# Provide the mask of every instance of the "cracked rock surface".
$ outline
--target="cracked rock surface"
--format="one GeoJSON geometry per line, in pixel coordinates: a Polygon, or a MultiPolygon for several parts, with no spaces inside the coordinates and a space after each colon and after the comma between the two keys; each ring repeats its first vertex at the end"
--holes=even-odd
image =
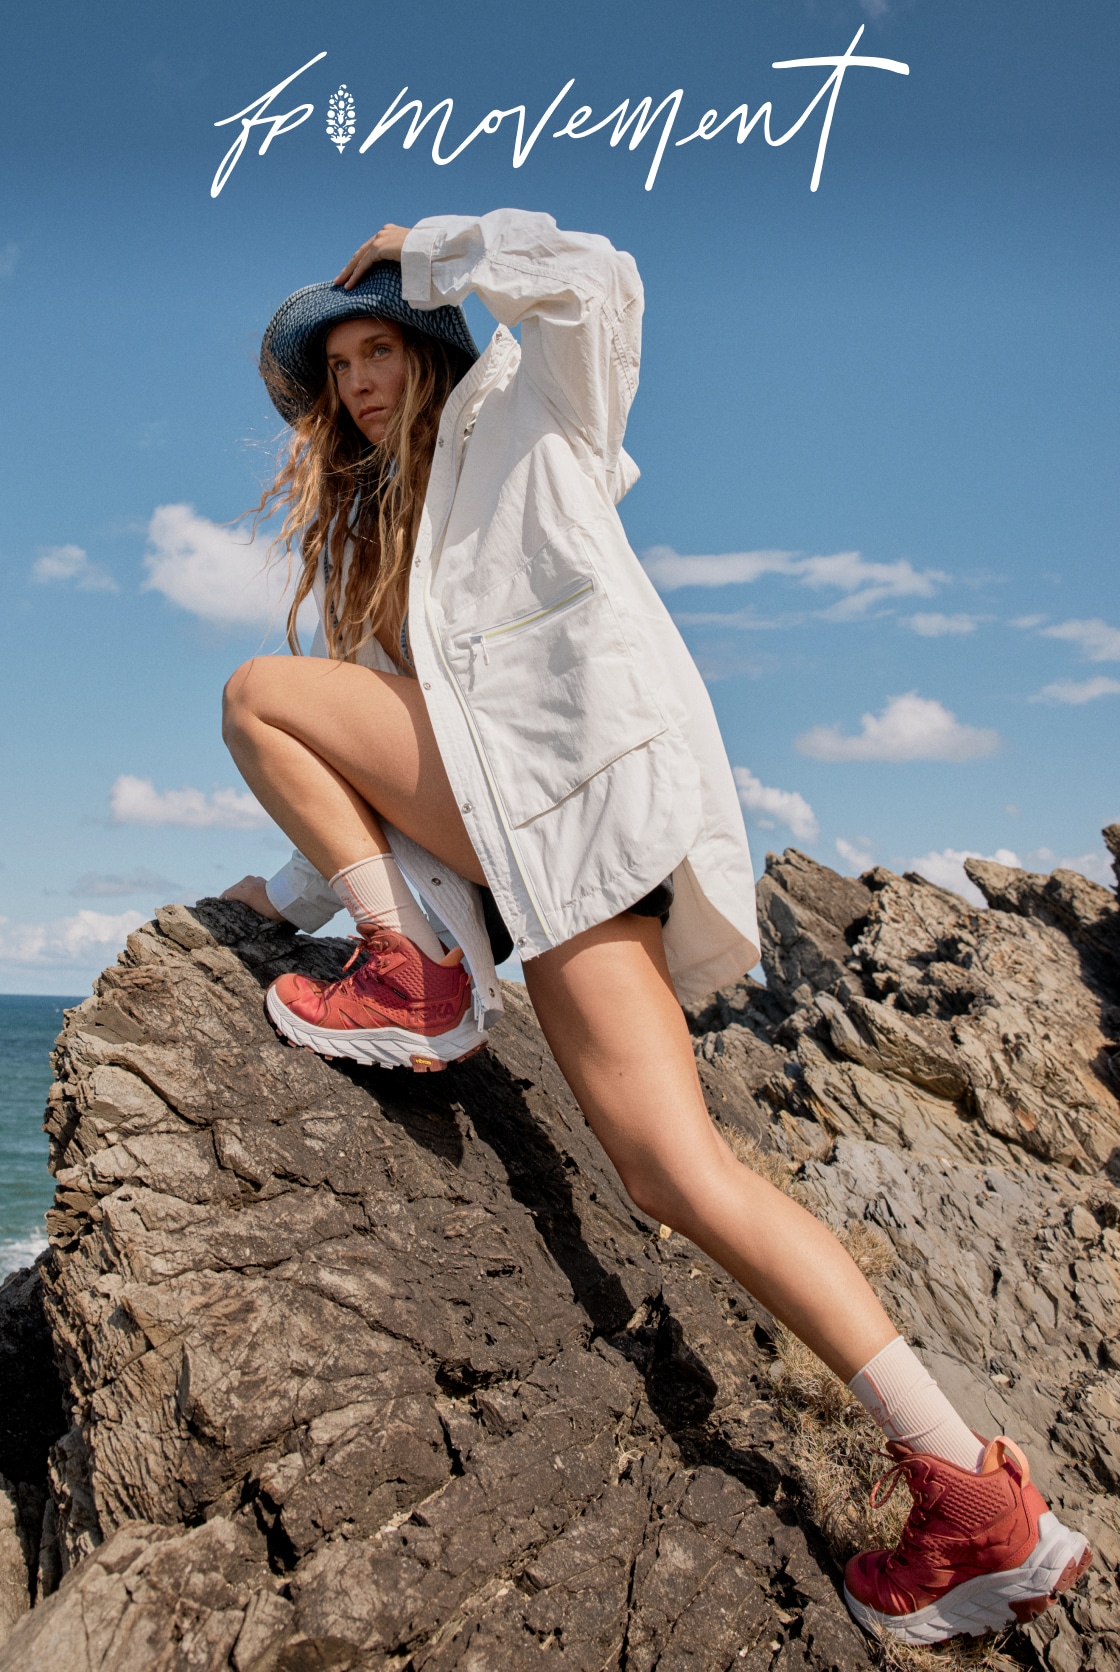
{"type": "MultiPolygon", "coordinates": [[[[629,1204],[552,1063],[521,988],[510,986],[491,1052],[435,1077],[357,1069],[282,1047],[263,1016],[261,986],[287,967],[333,975],[350,949],[214,901],[158,912],[66,1022],[47,1114],[57,1186],[49,1256],[0,1288],[0,1670],[314,1672],[321,1668],[490,1672],[536,1665],[589,1669],[862,1668],[870,1652],[839,1597],[839,1572],[805,1505],[794,1437],[774,1405],[769,1316],[679,1235],[663,1236],[629,1204]]],[[[1119,1668],[1120,1300],[1117,906],[1106,889],[969,861],[988,912],[913,877],[842,878],[792,850],[770,859],[762,890],[767,986],[745,979],[689,1013],[712,1117],[800,1164],[799,1186],[834,1225],[873,1224],[898,1257],[884,1287],[894,1312],[973,1426],[1023,1441],[1056,1509],[1093,1538],[1099,1561],[1075,1595],[1011,1639],[1016,1659],[1057,1672],[1119,1668]]]]}

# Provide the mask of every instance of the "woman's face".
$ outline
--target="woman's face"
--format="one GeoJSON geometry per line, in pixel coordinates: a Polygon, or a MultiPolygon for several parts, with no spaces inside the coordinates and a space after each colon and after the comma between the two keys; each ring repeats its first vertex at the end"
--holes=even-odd
{"type": "Polygon", "coordinates": [[[389,418],[404,389],[407,368],[402,333],[395,323],[375,317],[344,321],[332,328],[326,340],[326,361],[336,383],[340,399],[362,435],[373,444],[383,439],[389,418]]]}

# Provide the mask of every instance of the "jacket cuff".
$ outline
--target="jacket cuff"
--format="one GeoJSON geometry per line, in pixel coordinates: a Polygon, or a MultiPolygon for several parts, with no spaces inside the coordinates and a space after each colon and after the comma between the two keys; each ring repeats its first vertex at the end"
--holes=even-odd
{"type": "Polygon", "coordinates": [[[402,245],[401,268],[402,297],[412,306],[426,311],[439,305],[438,299],[432,298],[432,263],[434,248],[441,234],[438,227],[428,225],[411,228],[402,245]]]}
{"type": "Polygon", "coordinates": [[[296,852],[291,861],[264,885],[269,900],[288,922],[309,933],[319,929],[339,911],[341,903],[327,882],[301,853],[296,852]]]}
{"type": "Polygon", "coordinates": [[[431,294],[431,256],[440,237],[440,229],[435,226],[414,226],[401,248],[401,296],[414,308],[437,308],[441,304],[431,294]]]}

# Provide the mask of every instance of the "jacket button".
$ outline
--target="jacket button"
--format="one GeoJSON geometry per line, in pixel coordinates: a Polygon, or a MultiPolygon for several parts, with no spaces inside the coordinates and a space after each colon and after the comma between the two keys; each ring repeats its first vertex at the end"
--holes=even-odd
{"type": "Polygon", "coordinates": [[[461,811],[464,813],[470,813],[472,810],[472,804],[468,802],[464,802],[461,806],[461,811]]]}
{"type": "Polygon", "coordinates": [[[441,879],[438,877],[433,877],[431,880],[434,886],[441,886],[441,879]]]}
{"type": "Polygon", "coordinates": [[[445,438],[440,437],[438,443],[441,448],[445,445],[445,438]]]}
{"type": "Polygon", "coordinates": [[[431,688],[430,682],[423,682],[423,690],[430,690],[431,688]]]}
{"type": "Polygon", "coordinates": [[[519,937],[516,944],[519,946],[524,946],[528,944],[528,937],[519,937]]]}

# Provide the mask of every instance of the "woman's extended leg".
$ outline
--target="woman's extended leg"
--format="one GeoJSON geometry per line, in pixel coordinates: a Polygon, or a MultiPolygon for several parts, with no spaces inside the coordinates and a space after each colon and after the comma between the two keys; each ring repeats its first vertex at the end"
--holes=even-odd
{"type": "Polygon", "coordinates": [[[862,1398],[891,1441],[916,1505],[897,1547],[854,1556],[845,1569],[845,1596],[860,1623],[909,1642],[935,1642],[959,1633],[999,1628],[1034,1615],[1077,1579],[1091,1558],[1085,1537],[1060,1525],[1030,1483],[1026,1459],[1002,1436],[982,1448],[895,1329],[853,1260],[822,1223],[735,1159],[706,1113],[685,1021],[671,988],[657,921],[624,914],[525,964],[526,983],[546,1037],[582,1108],[639,1208],[685,1234],[735,1276],[862,1398]]]}
{"type": "Polygon", "coordinates": [[[659,922],[627,914],[610,921],[525,964],[526,984],[546,1038],[585,1115],[637,1205],[651,1217],[683,1233],[720,1263],[846,1382],[898,1333],[854,1261],[825,1225],[734,1157],[706,1112],[687,1026],[668,977],[659,922]]]}

